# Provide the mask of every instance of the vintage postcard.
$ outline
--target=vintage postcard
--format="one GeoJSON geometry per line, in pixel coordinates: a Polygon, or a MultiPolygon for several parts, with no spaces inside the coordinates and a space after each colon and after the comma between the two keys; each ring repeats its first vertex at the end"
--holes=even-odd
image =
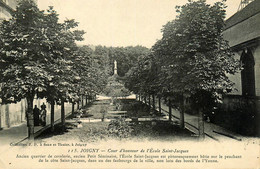
{"type": "Polygon", "coordinates": [[[101,169],[130,168],[145,169],[149,168],[160,169],[204,168],[227,169],[260,169],[260,128],[259,124],[260,110],[260,66],[260,0],[121,0],[0,0],[0,169],[101,169]]]}

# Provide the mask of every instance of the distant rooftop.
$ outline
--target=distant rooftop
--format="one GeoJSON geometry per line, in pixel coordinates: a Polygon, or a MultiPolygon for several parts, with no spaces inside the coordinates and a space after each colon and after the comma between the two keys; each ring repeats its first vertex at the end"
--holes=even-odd
{"type": "Polygon", "coordinates": [[[260,0],[254,0],[254,1],[250,3],[245,7],[241,10],[236,13],[232,16],[226,20],[226,24],[225,29],[227,29],[247,19],[257,14],[258,13],[260,13],[260,0]]]}

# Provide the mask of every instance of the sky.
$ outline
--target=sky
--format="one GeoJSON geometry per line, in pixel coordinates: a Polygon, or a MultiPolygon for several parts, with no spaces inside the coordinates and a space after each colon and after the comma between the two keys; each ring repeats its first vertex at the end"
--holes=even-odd
{"type": "MultiPolygon", "coordinates": [[[[131,46],[141,45],[149,48],[162,36],[161,32],[162,26],[176,17],[175,8],[176,5],[184,5],[189,0],[38,0],[38,5],[40,9],[45,10],[52,5],[59,15],[61,22],[65,19],[75,19],[79,24],[78,29],[87,32],[84,36],[84,41],[77,43],[87,45],[118,46],[131,46]]],[[[226,4],[227,6],[227,18],[233,15],[238,9],[241,0],[227,0],[226,4]]],[[[217,0],[207,0],[207,3],[213,4],[217,0]]]]}

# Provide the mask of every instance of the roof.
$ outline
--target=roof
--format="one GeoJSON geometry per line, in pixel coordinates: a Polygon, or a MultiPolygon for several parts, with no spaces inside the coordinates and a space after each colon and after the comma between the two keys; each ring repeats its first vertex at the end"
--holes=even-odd
{"type": "Polygon", "coordinates": [[[226,23],[225,29],[227,29],[247,19],[259,13],[260,13],[260,0],[255,0],[249,4],[244,8],[236,13],[234,15],[227,19],[225,23],[226,23]]]}

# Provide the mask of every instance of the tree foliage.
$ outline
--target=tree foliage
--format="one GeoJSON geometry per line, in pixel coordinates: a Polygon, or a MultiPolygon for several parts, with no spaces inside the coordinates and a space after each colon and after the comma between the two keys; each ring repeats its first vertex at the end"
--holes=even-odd
{"type": "Polygon", "coordinates": [[[189,99],[196,106],[200,108],[204,107],[209,100],[220,101],[222,95],[234,90],[233,83],[228,78],[227,74],[235,74],[240,68],[239,62],[235,60],[227,42],[222,38],[222,32],[224,28],[225,8],[224,1],[216,3],[212,5],[207,4],[204,0],[197,1],[190,1],[186,4],[182,6],[177,6],[176,9],[178,16],[173,20],[164,25],[162,31],[162,38],[156,42],[152,48],[151,55],[154,57],[143,57],[139,63],[128,73],[129,81],[129,87],[136,92],[148,94],[154,91],[158,95],[162,95],[166,97],[170,96],[174,98],[176,104],[184,104],[184,99],[189,99]],[[154,66],[147,66],[147,62],[154,66]]]}
{"type": "Polygon", "coordinates": [[[34,2],[29,0],[25,0],[20,2],[12,18],[10,20],[2,22],[0,34],[2,46],[1,51],[1,71],[2,97],[5,102],[12,101],[18,101],[29,96],[32,98],[36,94],[46,97],[51,93],[51,97],[56,95],[58,98],[58,94],[66,96],[71,83],[67,82],[74,76],[70,69],[71,61],[71,57],[76,48],[75,41],[78,40],[82,40],[83,31],[70,31],[78,25],[74,20],[67,20],[63,23],[58,23],[58,15],[51,6],[46,12],[39,10],[34,2]]]}
{"type": "Polygon", "coordinates": [[[118,64],[117,71],[119,76],[122,77],[128,72],[130,68],[134,66],[138,60],[138,57],[145,54],[149,52],[149,49],[145,47],[141,46],[137,46],[119,47],[110,47],[100,46],[96,46],[95,49],[94,54],[98,56],[104,56],[108,59],[109,63],[110,72],[109,70],[110,75],[113,75],[114,69],[114,61],[116,60],[118,64]]]}
{"type": "Polygon", "coordinates": [[[4,103],[17,102],[24,98],[27,98],[27,114],[29,129],[29,137],[33,136],[33,115],[32,111],[33,105],[33,99],[36,97],[44,98],[53,103],[54,100],[63,103],[67,100],[73,101],[78,100],[81,95],[94,94],[99,91],[105,81],[100,81],[105,79],[105,74],[102,68],[102,59],[94,57],[92,49],[85,46],[81,47],[76,46],[76,41],[83,40],[84,31],[76,30],[78,23],[73,20],[66,20],[60,23],[57,12],[51,7],[46,11],[40,11],[34,1],[30,0],[22,0],[19,3],[10,20],[6,20],[1,24],[0,33],[0,85],[1,83],[0,97],[4,103]]]}

